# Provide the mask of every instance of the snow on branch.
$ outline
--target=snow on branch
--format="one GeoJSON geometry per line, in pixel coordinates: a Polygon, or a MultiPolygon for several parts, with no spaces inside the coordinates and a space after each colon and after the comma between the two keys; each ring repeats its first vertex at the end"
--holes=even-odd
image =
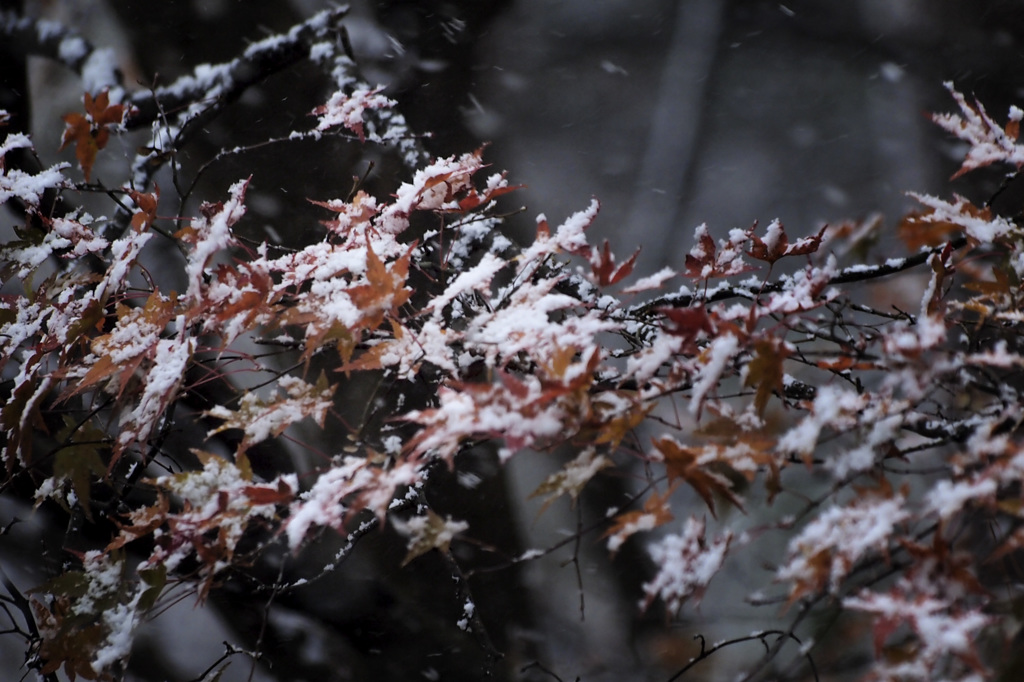
{"type": "MultiPolygon", "coordinates": [[[[600,533],[616,561],[634,561],[644,610],[660,601],[674,620],[763,535],[777,551],[771,575],[797,613],[781,641],[816,626],[822,605],[871,617],[881,660],[897,628],[916,643],[905,662],[878,660],[873,672],[915,679],[957,679],[985,668],[1012,633],[1020,580],[995,570],[996,559],[1024,549],[1021,522],[1024,298],[1021,232],[1016,223],[962,199],[915,195],[927,210],[901,222],[906,251],[841,264],[832,244],[848,238],[819,226],[796,238],[781,221],[719,233],[697,226],[679,269],[634,274],[635,254],[624,261],[589,239],[600,205],[596,199],[554,228],[538,215],[533,236],[519,247],[506,235],[498,198],[512,190],[505,173],[484,174],[483,150],[426,160],[391,99],[358,79],[349,54],[333,40],[343,10],[328,10],[280,35],[254,42],[239,57],[118,103],[111,92],[86,93],[86,113],[64,117],[85,174],[109,136],[156,122],[157,110],[178,111],[154,128],[155,144],[136,159],[136,186],[105,189],[115,221],[76,212],[40,216],[43,192],[71,196],[64,165],[29,174],[2,166],[0,202],[24,204],[25,223],[2,249],[0,311],[0,424],[9,490],[88,526],[88,548],[33,598],[39,670],[97,677],[124,663],[139,620],[190,588],[201,600],[224,581],[256,580],[270,556],[283,580],[293,557],[333,532],[349,540],[334,564],[354,551],[354,541],[384,527],[386,571],[414,570],[437,552],[458,582],[465,562],[487,571],[542,557],[573,544],[577,568],[583,536],[600,533]],[[314,235],[287,247],[250,238],[246,178],[200,204],[194,216],[165,217],[147,183],[165,158],[183,151],[204,120],[268,74],[302,58],[316,62],[334,81],[304,139],[317,140],[339,126],[407,167],[383,193],[358,184],[347,194],[309,197],[323,221],[293,233],[314,235]],[[430,471],[447,469],[464,488],[479,484],[479,461],[494,471],[514,457],[558,460],[534,490],[544,510],[575,505],[579,525],[564,539],[536,553],[493,548],[475,537],[476,517],[440,508],[430,471]],[[898,308],[889,284],[914,301],[911,313],[898,308]],[[692,504],[707,506],[715,528],[692,513],[692,504]],[[123,230],[103,237],[95,229],[107,221],[123,230]]],[[[936,119],[972,145],[964,171],[998,161],[1020,165],[1015,109],[1005,129],[954,93],[962,113],[936,119]]],[[[73,33],[3,15],[3,30],[83,69],[73,33]]],[[[452,628],[483,627],[462,582],[452,628]]],[[[27,135],[13,134],[0,143],[0,157],[32,146],[27,135]]]]}
{"type": "Polygon", "coordinates": [[[81,76],[84,91],[96,93],[109,88],[116,103],[123,95],[119,69],[114,50],[107,48],[97,48],[72,29],[54,21],[36,20],[8,11],[0,12],[0,37],[9,53],[44,57],[59,63],[81,76]]]}

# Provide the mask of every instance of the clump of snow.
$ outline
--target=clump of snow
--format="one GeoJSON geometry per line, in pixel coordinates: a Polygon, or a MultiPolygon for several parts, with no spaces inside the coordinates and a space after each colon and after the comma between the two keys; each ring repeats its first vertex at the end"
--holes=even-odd
{"type": "Polygon", "coordinates": [[[357,134],[361,141],[365,139],[364,115],[367,110],[380,109],[386,109],[395,106],[396,102],[382,95],[383,85],[373,89],[363,88],[357,89],[350,93],[339,91],[335,92],[324,106],[313,111],[319,116],[317,130],[324,131],[334,127],[341,126],[346,128],[357,134]]]}
{"type": "Polygon", "coordinates": [[[857,562],[869,553],[885,551],[894,534],[895,527],[911,516],[901,497],[885,498],[874,496],[859,499],[849,506],[833,506],[818,515],[788,544],[788,561],[777,570],[776,580],[795,583],[794,592],[802,586],[816,589],[820,586],[827,586],[830,591],[836,592],[844,579],[857,562]]]}
{"type": "Polygon", "coordinates": [[[240,180],[232,185],[229,190],[230,198],[225,204],[212,207],[192,223],[191,230],[194,234],[193,248],[189,254],[186,273],[189,283],[186,298],[196,301],[200,299],[204,276],[210,259],[216,254],[235,242],[231,228],[246,212],[244,201],[245,192],[248,186],[248,180],[240,180]]]}
{"type": "Polygon", "coordinates": [[[728,362],[735,356],[739,348],[738,338],[731,334],[725,334],[715,339],[706,352],[707,358],[700,367],[692,389],[688,410],[692,414],[698,413],[706,395],[719,382],[728,362]]]}
{"type": "Polygon", "coordinates": [[[778,440],[777,447],[778,452],[808,455],[814,451],[822,430],[827,427],[840,431],[847,429],[856,424],[857,415],[867,405],[867,398],[855,392],[830,385],[819,387],[814,401],[811,414],[807,415],[796,425],[785,432],[778,440]]]}
{"type": "Polygon", "coordinates": [[[646,597],[641,606],[647,607],[655,598],[660,598],[673,616],[677,615],[685,602],[692,597],[698,598],[722,566],[732,537],[729,531],[709,542],[705,536],[706,522],[689,516],[680,534],[670,534],[649,546],[648,552],[654,565],[659,567],[657,575],[642,586],[646,597]]]}
{"type": "MultiPolygon", "coordinates": [[[[879,624],[884,624],[885,632],[896,632],[899,625],[907,624],[917,640],[917,649],[912,657],[880,661],[878,672],[879,678],[926,682],[939,679],[952,679],[943,674],[951,656],[958,657],[971,666],[976,666],[975,642],[980,631],[992,622],[992,617],[977,609],[966,609],[950,600],[931,594],[920,594],[906,579],[888,592],[883,593],[864,590],[856,596],[844,598],[842,603],[845,608],[872,614],[879,624]]],[[[885,642],[877,641],[875,649],[880,651],[885,642]]],[[[970,675],[966,680],[982,679],[978,676],[970,675]]]]}
{"type": "Polygon", "coordinates": [[[9,152],[15,149],[32,149],[33,145],[29,137],[20,133],[8,134],[0,146],[0,206],[15,197],[32,207],[38,207],[43,195],[47,190],[64,188],[71,185],[61,171],[71,166],[67,163],[58,163],[35,174],[30,174],[18,169],[7,169],[2,158],[9,152]]]}

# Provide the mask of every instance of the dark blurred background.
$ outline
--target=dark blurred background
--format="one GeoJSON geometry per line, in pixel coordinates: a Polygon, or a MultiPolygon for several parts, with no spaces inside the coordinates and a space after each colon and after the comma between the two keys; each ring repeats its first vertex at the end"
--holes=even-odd
{"type": "MultiPolygon", "coordinates": [[[[787,2],[706,0],[354,0],[346,26],[365,78],[387,86],[416,131],[434,133],[424,143],[434,155],[461,153],[489,142],[485,159],[525,186],[511,201],[529,209],[510,220],[509,231],[527,237],[540,211],[555,225],[597,196],[603,207],[593,237],[609,239],[621,257],[643,244],[640,272],[681,264],[695,226],[706,222],[714,235],[780,217],[791,235],[808,235],[824,224],[882,216],[880,242],[891,245],[895,224],[913,204],[904,191],[948,194],[959,147],[928,121],[928,113],[954,108],[943,81],[982,101],[1000,122],[1010,104],[1024,100],[1024,3],[992,0],[791,0],[787,2]]],[[[580,555],[586,591],[586,620],[581,622],[576,580],[565,554],[474,579],[482,613],[497,646],[510,654],[496,673],[497,679],[554,679],[536,667],[520,674],[519,668],[538,660],[566,680],[660,680],[694,653],[692,635],[743,635],[778,615],[744,608],[744,569],[719,577],[701,610],[664,635],[659,614],[638,617],[637,588],[650,571],[639,546],[610,563],[601,543],[588,537],[580,555]]],[[[400,571],[401,542],[386,538],[366,543],[337,574],[279,601],[272,612],[268,663],[256,669],[256,680],[481,680],[485,657],[470,636],[453,630],[458,616],[446,567],[428,556],[400,571]]],[[[253,41],[285,30],[327,5],[317,0],[29,0],[5,4],[76,27],[95,44],[115,47],[130,87],[170,82],[199,64],[229,60],[253,41]]],[[[217,201],[230,183],[253,172],[249,220],[274,240],[301,242],[323,216],[305,200],[344,196],[372,153],[325,142],[282,155],[273,149],[219,162],[205,174],[197,196],[217,201]]],[[[263,599],[252,600],[239,583],[214,601],[215,609],[193,609],[189,599],[148,626],[133,663],[138,679],[190,680],[222,652],[222,639],[248,641],[262,619],[263,599]]],[[[538,522],[536,505],[521,502],[558,463],[523,455],[500,478],[483,453],[470,468],[486,481],[476,487],[451,481],[439,487],[442,507],[476,506],[490,510],[479,536],[512,552],[552,544],[576,528],[575,512],[557,504],[538,522]]],[[[308,112],[330,94],[327,81],[313,69],[296,66],[248,94],[209,126],[180,162],[192,173],[220,149],[311,126],[308,112]]],[[[77,79],[33,58],[28,66],[32,129],[44,164],[56,161],[62,113],[78,108],[81,94],[77,79]]],[[[1001,181],[993,172],[958,181],[952,188],[982,202],[1001,181]]],[[[710,662],[691,679],[731,679],[744,654],[710,662]]],[[[401,169],[381,155],[371,180],[383,191],[399,182],[401,169]]],[[[0,639],[0,677],[17,680],[20,652],[0,639]]],[[[328,540],[302,555],[310,574],[328,559],[336,546],[328,540]]],[[[250,667],[239,660],[222,680],[246,680],[250,667]]],[[[1016,214],[1021,204],[1009,194],[1003,211],[1016,214]]],[[[3,519],[21,509],[2,501],[3,519]]]]}

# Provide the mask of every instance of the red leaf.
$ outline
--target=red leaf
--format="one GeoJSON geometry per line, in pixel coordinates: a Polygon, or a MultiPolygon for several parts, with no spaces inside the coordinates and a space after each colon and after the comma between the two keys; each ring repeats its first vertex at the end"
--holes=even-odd
{"type": "Polygon", "coordinates": [[[641,249],[636,250],[628,260],[620,264],[616,265],[614,256],[611,252],[609,243],[606,239],[603,244],[602,248],[591,256],[591,265],[593,274],[599,286],[608,286],[617,283],[632,273],[637,258],[641,249]]]}
{"type": "Polygon", "coordinates": [[[282,504],[290,502],[294,499],[294,494],[290,487],[283,480],[279,480],[278,484],[276,488],[272,488],[264,486],[248,486],[243,489],[244,494],[254,505],[277,504],[282,504]]]}

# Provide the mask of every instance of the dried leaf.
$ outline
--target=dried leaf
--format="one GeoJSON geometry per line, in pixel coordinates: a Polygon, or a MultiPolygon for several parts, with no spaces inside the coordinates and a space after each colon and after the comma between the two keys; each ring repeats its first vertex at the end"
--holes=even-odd
{"type": "Polygon", "coordinates": [[[659,439],[652,439],[655,448],[663,457],[666,467],[666,471],[670,481],[674,482],[678,480],[684,481],[698,493],[707,505],[713,516],[716,516],[715,503],[715,496],[718,495],[728,500],[739,509],[743,509],[742,502],[733,491],[731,481],[721,474],[707,470],[699,461],[701,450],[685,447],[668,437],[659,439]]]}
{"type": "Polygon", "coordinates": [[[675,486],[671,486],[662,496],[654,492],[646,499],[642,510],[636,510],[619,514],[615,518],[615,523],[606,531],[602,537],[608,538],[608,549],[614,555],[621,547],[627,539],[638,532],[653,530],[673,520],[673,516],[669,500],[675,490],[675,486]]]}
{"type": "Polygon", "coordinates": [[[783,342],[775,338],[765,338],[756,343],[754,349],[754,356],[747,366],[747,374],[744,385],[756,387],[755,407],[759,415],[763,415],[769,399],[775,393],[781,394],[783,390],[784,362],[790,353],[783,342]]]}
{"type": "Polygon", "coordinates": [[[461,521],[453,521],[451,517],[443,518],[431,510],[427,510],[426,515],[414,517],[404,522],[396,522],[396,527],[409,538],[407,547],[408,551],[402,562],[403,567],[416,558],[434,549],[447,552],[454,537],[468,528],[468,524],[461,521]]]}
{"type": "Polygon", "coordinates": [[[531,499],[542,495],[546,497],[537,515],[542,514],[550,505],[554,501],[566,493],[570,496],[573,506],[588,482],[601,470],[613,465],[612,461],[602,455],[595,456],[594,448],[588,448],[582,452],[572,461],[568,463],[559,471],[548,476],[530,495],[531,499]]]}

